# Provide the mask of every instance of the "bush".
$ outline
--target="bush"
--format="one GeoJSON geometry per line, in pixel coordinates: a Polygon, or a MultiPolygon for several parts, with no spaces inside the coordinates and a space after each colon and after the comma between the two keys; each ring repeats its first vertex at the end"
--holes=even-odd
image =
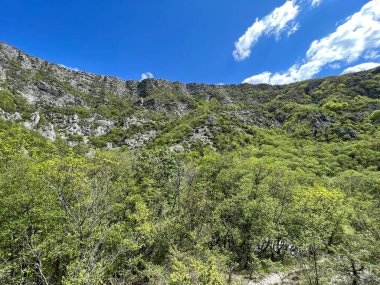
{"type": "Polygon", "coordinates": [[[16,110],[16,106],[13,100],[12,96],[9,92],[3,91],[1,92],[0,93],[0,108],[7,112],[15,112],[16,110]]]}
{"type": "Polygon", "coordinates": [[[346,109],[348,107],[348,103],[344,102],[342,103],[330,101],[323,106],[327,109],[336,112],[346,109]]]}
{"type": "Polygon", "coordinates": [[[380,110],[375,110],[371,115],[370,119],[371,119],[372,122],[380,122],[380,110]]]}

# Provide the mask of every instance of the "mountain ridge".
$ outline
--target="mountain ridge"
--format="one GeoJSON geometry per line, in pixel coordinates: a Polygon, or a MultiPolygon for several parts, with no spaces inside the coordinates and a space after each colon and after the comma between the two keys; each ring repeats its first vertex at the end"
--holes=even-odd
{"type": "MultiPolygon", "coordinates": [[[[325,83],[333,85],[337,94],[339,88],[344,89],[343,97],[331,98],[331,104],[343,104],[340,111],[344,112],[354,98],[360,96],[375,100],[379,97],[378,90],[362,88],[352,92],[356,88],[369,80],[377,80],[380,68],[354,74],[313,79],[286,85],[248,84],[212,85],[201,83],[191,83],[171,82],[164,79],[126,80],[120,78],[74,70],[30,56],[20,50],[4,43],[0,43],[0,89],[3,99],[10,107],[0,106],[2,119],[20,122],[30,129],[36,130],[51,140],[61,137],[73,145],[83,142],[99,146],[117,147],[126,146],[133,148],[144,146],[159,137],[166,136],[174,126],[187,115],[191,121],[200,111],[202,104],[215,109],[208,114],[220,121],[227,119],[234,123],[230,126],[239,132],[238,136],[246,137],[251,126],[275,128],[283,128],[291,114],[286,109],[287,104],[297,104],[296,108],[307,106],[325,109],[316,111],[310,127],[314,133],[341,123],[336,112],[328,115],[324,114],[334,108],[326,105],[330,94],[322,90],[325,83]]],[[[207,123],[208,119],[194,126],[190,126],[182,138],[172,139],[166,143],[170,145],[183,144],[190,146],[195,141],[215,146],[214,139],[222,127],[207,123]]],[[[346,138],[355,139],[360,131],[352,129],[340,131],[346,138]]],[[[380,105],[376,102],[367,103],[368,112],[377,110],[380,105]]],[[[291,126],[285,128],[290,131],[291,126]]]]}
{"type": "Polygon", "coordinates": [[[35,60],[45,62],[49,64],[58,66],[74,73],[85,74],[101,77],[105,77],[126,82],[140,82],[145,80],[152,81],[162,81],[170,83],[180,83],[186,85],[191,85],[198,84],[196,85],[219,86],[233,86],[240,85],[263,86],[270,86],[274,87],[289,86],[300,83],[304,82],[315,81],[338,77],[353,74],[359,74],[378,70],[380,73],[380,67],[376,67],[368,70],[355,72],[347,74],[333,75],[326,76],[308,79],[292,83],[284,84],[272,84],[260,83],[256,84],[244,83],[232,83],[226,84],[222,83],[218,84],[213,84],[205,82],[190,82],[184,83],[178,80],[173,81],[162,78],[148,78],[139,80],[135,79],[125,79],[117,76],[97,73],[78,69],[68,67],[62,64],[56,63],[31,55],[16,47],[10,44],[0,41],[0,46],[9,48],[20,54],[24,55],[35,60]]]}

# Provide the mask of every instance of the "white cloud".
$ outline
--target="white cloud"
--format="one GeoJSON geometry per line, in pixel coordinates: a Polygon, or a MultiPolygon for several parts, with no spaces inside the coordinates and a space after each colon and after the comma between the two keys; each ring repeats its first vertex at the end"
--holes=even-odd
{"type": "Polygon", "coordinates": [[[344,70],[342,73],[343,74],[353,73],[367,70],[375,68],[379,66],[380,66],[380,63],[368,62],[370,63],[364,63],[350,67],[344,70]]]}
{"type": "Polygon", "coordinates": [[[316,7],[320,5],[322,1],[323,0],[311,0],[312,2],[311,3],[313,7],[316,7]]]}
{"type": "Polygon", "coordinates": [[[262,83],[268,83],[270,82],[271,74],[270,72],[263,72],[263,73],[256,75],[253,76],[244,80],[243,83],[257,84],[262,83]]]}
{"type": "MultiPolygon", "coordinates": [[[[360,11],[347,18],[344,23],[337,27],[336,31],[322,39],[313,41],[307,52],[302,64],[296,64],[291,67],[284,73],[280,73],[270,74],[269,84],[285,84],[310,78],[321,71],[326,66],[331,64],[346,63],[352,63],[365,56],[368,52],[380,48],[380,0],[371,0],[362,7],[360,11]]],[[[250,83],[250,77],[243,81],[250,83]]]]}
{"type": "Polygon", "coordinates": [[[274,36],[278,40],[283,32],[286,32],[288,37],[297,31],[300,26],[295,20],[301,10],[300,5],[308,2],[313,7],[318,7],[323,0],[287,0],[283,5],[274,9],[271,13],[260,20],[256,19],[255,23],[247,29],[245,33],[239,39],[235,44],[235,49],[232,53],[236,61],[242,61],[250,56],[252,47],[255,45],[261,36],[274,36]]]}
{"type": "Polygon", "coordinates": [[[147,79],[150,78],[154,78],[154,75],[152,73],[148,72],[141,74],[141,80],[147,79]]]}
{"type": "Polygon", "coordinates": [[[378,51],[374,50],[371,50],[367,52],[366,53],[363,57],[363,58],[368,60],[372,59],[376,59],[380,57],[380,55],[378,51]]]}
{"type": "Polygon", "coordinates": [[[72,71],[78,71],[76,72],[80,71],[78,68],[74,67],[69,67],[65,65],[61,64],[57,64],[61,67],[72,71]]]}
{"type": "Polygon", "coordinates": [[[288,0],[281,6],[276,8],[268,15],[261,20],[257,19],[253,25],[246,30],[245,34],[241,36],[235,44],[235,50],[233,51],[233,55],[235,59],[240,61],[245,59],[249,57],[251,53],[251,49],[262,35],[273,35],[277,40],[283,31],[287,31],[289,35],[295,32],[298,28],[297,24],[294,21],[299,13],[300,9],[295,0],[288,0]]]}
{"type": "Polygon", "coordinates": [[[341,68],[341,64],[337,63],[331,63],[333,64],[329,64],[328,67],[332,69],[340,69],[341,68]]]}
{"type": "Polygon", "coordinates": [[[292,24],[294,25],[288,30],[287,34],[288,38],[290,36],[296,32],[297,32],[300,26],[298,23],[294,23],[296,24],[292,24]]]}

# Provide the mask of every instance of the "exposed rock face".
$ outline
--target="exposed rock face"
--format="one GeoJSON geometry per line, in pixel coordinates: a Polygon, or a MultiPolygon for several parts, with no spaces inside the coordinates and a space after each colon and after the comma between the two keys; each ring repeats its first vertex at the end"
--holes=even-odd
{"type": "Polygon", "coordinates": [[[124,129],[127,130],[134,126],[141,126],[145,124],[145,123],[154,122],[148,118],[144,117],[140,117],[142,118],[131,116],[133,117],[127,117],[122,120],[122,124],[124,129]]]}
{"type": "Polygon", "coordinates": [[[43,126],[40,130],[41,134],[45,136],[47,138],[52,141],[55,141],[57,136],[56,135],[53,124],[43,126]]]}
{"type": "Polygon", "coordinates": [[[110,120],[105,120],[101,119],[103,120],[98,120],[95,122],[99,125],[98,126],[92,133],[93,135],[98,136],[105,134],[113,128],[115,124],[115,122],[110,120]]]}
{"type": "Polygon", "coordinates": [[[184,152],[185,149],[184,148],[182,145],[175,145],[171,147],[170,146],[170,150],[176,152],[184,152]]]}
{"type": "Polygon", "coordinates": [[[6,79],[6,74],[4,70],[0,67],[0,82],[7,80],[6,79]]]}
{"type": "MultiPolygon", "coordinates": [[[[358,138],[359,130],[340,126],[341,121],[330,113],[318,113],[297,117],[287,104],[291,103],[295,106],[306,104],[320,106],[322,100],[330,95],[319,91],[325,79],[317,79],[303,83],[286,86],[254,85],[245,84],[233,85],[210,85],[194,83],[187,84],[151,78],[140,81],[128,80],[73,70],[59,65],[50,63],[24,53],[4,43],[0,43],[0,91],[16,98],[15,103],[5,100],[8,106],[0,106],[0,119],[22,122],[26,128],[38,131],[52,141],[59,136],[74,144],[80,141],[87,143],[101,142],[104,147],[112,148],[125,145],[135,149],[170,132],[180,123],[189,125],[181,129],[182,141],[171,141],[171,151],[182,152],[184,146],[195,143],[215,145],[215,133],[228,132],[223,124],[238,132],[252,134],[248,127],[273,128],[281,128],[285,126],[287,131],[292,131],[296,125],[307,121],[311,134],[331,133],[345,140],[358,138]],[[192,122],[192,118],[200,116],[199,120],[192,122]],[[206,103],[211,109],[203,108],[206,103]],[[217,103],[219,109],[212,109],[217,103]]],[[[369,113],[380,108],[376,102],[369,102],[367,108],[352,114],[352,120],[365,120],[369,113]]],[[[353,88],[365,80],[359,76],[349,75],[353,78],[345,84],[353,88]]],[[[364,94],[357,95],[380,98],[376,88],[369,90],[363,88],[364,94]]],[[[379,69],[371,72],[377,75],[379,69]]]]}
{"type": "Polygon", "coordinates": [[[40,116],[39,112],[36,112],[32,113],[30,117],[30,121],[26,121],[24,122],[24,126],[28,128],[28,129],[32,129],[36,128],[40,120],[40,116]]]}
{"type": "Polygon", "coordinates": [[[212,145],[213,143],[211,139],[213,136],[211,132],[207,126],[200,128],[194,130],[192,134],[190,135],[189,140],[190,142],[195,141],[199,141],[207,145],[212,145]]]}
{"type": "Polygon", "coordinates": [[[155,138],[157,134],[158,133],[154,130],[151,130],[150,132],[144,133],[134,135],[132,138],[128,139],[125,140],[125,144],[132,148],[132,149],[137,148],[143,145],[147,142],[155,138]]]}
{"type": "Polygon", "coordinates": [[[0,110],[0,118],[6,120],[14,121],[18,121],[22,119],[21,114],[17,112],[13,113],[8,113],[1,109],[0,110]]]}
{"type": "Polygon", "coordinates": [[[322,129],[326,129],[330,127],[334,122],[335,120],[329,117],[322,114],[320,115],[316,114],[312,116],[312,129],[315,131],[322,129]]]}

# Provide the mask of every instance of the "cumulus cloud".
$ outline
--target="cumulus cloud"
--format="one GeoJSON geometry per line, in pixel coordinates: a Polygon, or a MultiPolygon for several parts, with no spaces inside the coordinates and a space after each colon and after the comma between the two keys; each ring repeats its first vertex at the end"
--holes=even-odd
{"type": "Polygon", "coordinates": [[[141,76],[141,80],[147,79],[150,78],[154,78],[154,75],[152,73],[148,72],[144,73],[142,73],[141,76]]]}
{"type": "Polygon", "coordinates": [[[337,63],[331,63],[333,64],[329,64],[328,67],[332,69],[340,69],[341,68],[341,64],[337,63]]]}
{"type": "Polygon", "coordinates": [[[81,71],[77,68],[75,67],[71,67],[61,64],[57,64],[61,67],[72,71],[81,71]]]}
{"type": "Polygon", "coordinates": [[[285,84],[297,81],[308,79],[319,73],[324,67],[333,64],[338,64],[343,63],[347,64],[352,63],[363,57],[367,56],[369,52],[380,48],[380,0],[371,0],[362,7],[360,11],[347,18],[345,22],[337,27],[336,31],[329,35],[319,40],[314,41],[307,52],[302,64],[296,64],[291,67],[284,73],[270,73],[269,80],[267,80],[267,72],[245,79],[243,82],[249,83],[256,82],[257,78],[265,74],[264,82],[272,84],[285,84]]]}
{"type": "Polygon", "coordinates": [[[370,63],[364,63],[350,67],[344,70],[342,73],[343,74],[353,73],[367,70],[375,68],[379,66],[380,66],[380,63],[368,62],[370,63]]]}
{"type": "Polygon", "coordinates": [[[245,59],[250,56],[252,47],[256,44],[260,37],[264,35],[271,35],[278,39],[282,32],[286,31],[289,35],[295,32],[298,28],[297,22],[295,24],[295,19],[299,13],[300,9],[299,5],[297,5],[295,0],[288,0],[281,6],[276,8],[268,15],[261,20],[257,19],[253,25],[249,27],[243,35],[239,39],[235,44],[235,49],[233,52],[234,59],[240,61],[245,59]]]}
{"type": "Polygon", "coordinates": [[[323,0],[312,0],[311,3],[313,7],[316,7],[320,5],[322,1],[323,0]]]}
{"type": "Polygon", "coordinates": [[[372,59],[376,59],[380,57],[380,55],[378,51],[374,50],[371,50],[367,52],[363,57],[368,60],[372,59]]]}
{"type": "Polygon", "coordinates": [[[272,73],[268,72],[263,72],[263,73],[256,75],[253,76],[243,81],[243,83],[257,84],[264,83],[270,83],[270,81],[272,73]]]}

